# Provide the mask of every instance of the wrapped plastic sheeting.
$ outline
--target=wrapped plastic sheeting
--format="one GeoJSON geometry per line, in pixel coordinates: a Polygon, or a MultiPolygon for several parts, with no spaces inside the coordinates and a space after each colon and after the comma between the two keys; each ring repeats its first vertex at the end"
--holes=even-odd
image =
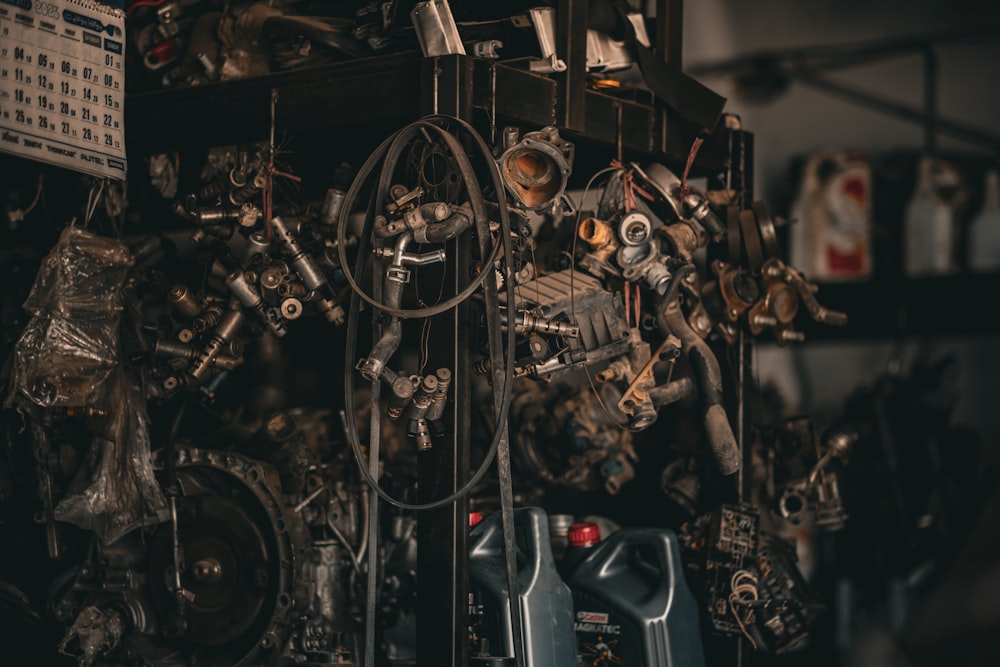
{"type": "Polygon", "coordinates": [[[29,416],[37,417],[48,409],[92,406],[107,416],[95,430],[90,455],[90,473],[55,508],[55,518],[94,531],[104,544],[109,544],[137,526],[160,522],[165,518],[167,502],[154,477],[150,457],[149,421],[143,393],[120,362],[121,316],[125,299],[124,285],[134,261],[127,247],[120,242],[71,225],[63,233],[43,262],[24,307],[32,316],[14,349],[8,405],[18,403],[29,416]]]}
{"type": "Polygon", "coordinates": [[[109,416],[105,433],[98,433],[92,442],[90,484],[80,492],[68,496],[56,506],[54,515],[57,520],[74,524],[94,532],[104,544],[110,544],[134,528],[164,521],[168,518],[167,502],[154,476],[150,454],[149,419],[141,390],[130,382],[124,371],[117,369],[108,381],[106,395],[109,416]]]}
{"type": "Polygon", "coordinates": [[[124,298],[122,286],[133,261],[127,247],[118,241],[98,236],[84,229],[70,226],[61,235],[55,246],[43,261],[24,307],[32,316],[14,350],[12,391],[39,407],[81,407],[99,400],[99,389],[117,366],[120,317],[124,298]]]}

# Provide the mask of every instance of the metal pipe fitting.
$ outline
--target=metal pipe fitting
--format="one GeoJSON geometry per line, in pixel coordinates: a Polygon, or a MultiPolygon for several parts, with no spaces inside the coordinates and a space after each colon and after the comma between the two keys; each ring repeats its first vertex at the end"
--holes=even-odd
{"type": "Polygon", "coordinates": [[[180,284],[174,284],[169,289],[167,293],[167,299],[177,313],[186,319],[191,320],[198,317],[201,313],[205,306],[204,301],[191,291],[186,285],[180,284]]]}
{"type": "Polygon", "coordinates": [[[214,329],[213,334],[189,372],[193,378],[200,381],[205,377],[221,352],[235,336],[245,321],[243,312],[236,307],[225,312],[214,329]]]}
{"type": "Polygon", "coordinates": [[[387,409],[387,414],[389,418],[395,421],[399,418],[410,403],[414,393],[414,387],[410,379],[402,376],[398,376],[392,381],[391,388],[391,392],[387,409]]]}
{"type": "Polygon", "coordinates": [[[429,422],[439,421],[443,416],[448,397],[452,376],[451,371],[446,368],[440,368],[435,371],[435,376],[437,380],[437,387],[433,395],[431,405],[427,411],[426,418],[429,422]]]}

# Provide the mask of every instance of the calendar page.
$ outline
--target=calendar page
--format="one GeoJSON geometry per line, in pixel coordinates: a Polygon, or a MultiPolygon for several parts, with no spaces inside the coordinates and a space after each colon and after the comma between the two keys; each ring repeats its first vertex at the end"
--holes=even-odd
{"type": "Polygon", "coordinates": [[[0,151],[14,154],[98,176],[125,180],[126,160],[124,132],[124,69],[125,15],[122,10],[91,0],[0,0],[0,151]]]}

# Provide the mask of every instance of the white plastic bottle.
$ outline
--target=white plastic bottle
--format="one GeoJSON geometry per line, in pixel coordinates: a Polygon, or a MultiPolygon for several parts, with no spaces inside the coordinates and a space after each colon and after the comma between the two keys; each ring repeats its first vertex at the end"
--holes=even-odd
{"type": "Polygon", "coordinates": [[[991,169],[986,172],[982,206],[970,224],[967,251],[968,268],[974,272],[983,272],[1000,271],[1000,173],[995,169],[991,169]]]}
{"type": "Polygon", "coordinates": [[[935,159],[923,156],[919,162],[915,192],[906,207],[904,237],[905,241],[904,268],[907,276],[923,276],[950,273],[957,267],[954,258],[955,236],[953,210],[937,191],[935,180],[935,159]]]}

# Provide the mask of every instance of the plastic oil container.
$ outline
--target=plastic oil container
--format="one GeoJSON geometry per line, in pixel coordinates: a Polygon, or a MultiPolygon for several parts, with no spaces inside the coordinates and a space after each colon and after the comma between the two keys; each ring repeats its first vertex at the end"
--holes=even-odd
{"type": "MultiPolygon", "coordinates": [[[[517,574],[526,662],[526,667],[578,667],[572,593],[557,571],[550,543],[550,532],[547,513],[540,507],[524,507],[513,510],[517,548],[517,574]]],[[[513,656],[513,635],[510,621],[501,514],[495,511],[486,516],[470,530],[469,584],[472,606],[475,610],[470,616],[470,631],[478,639],[479,647],[492,656],[513,656]]]]}
{"type": "Polygon", "coordinates": [[[569,545],[558,568],[573,592],[578,650],[583,665],[625,665],[629,667],[705,667],[697,604],[686,583],[676,534],[667,529],[623,527],[601,541],[599,527],[592,523],[576,523],[569,529],[569,545]]]}

